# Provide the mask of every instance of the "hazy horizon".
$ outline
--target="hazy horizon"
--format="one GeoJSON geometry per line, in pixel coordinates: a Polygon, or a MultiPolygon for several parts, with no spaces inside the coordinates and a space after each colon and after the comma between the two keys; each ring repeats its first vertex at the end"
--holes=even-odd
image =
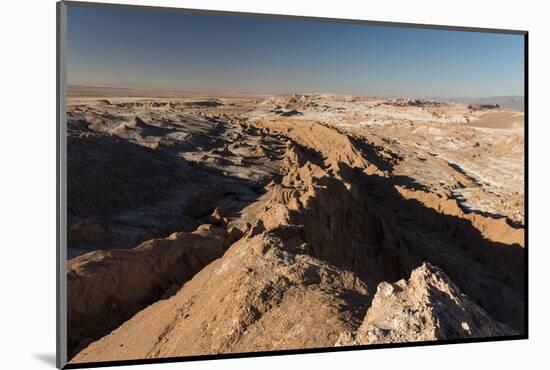
{"type": "Polygon", "coordinates": [[[69,91],[73,88],[85,88],[102,90],[100,89],[147,91],[172,93],[186,93],[209,94],[236,95],[265,96],[281,96],[296,95],[321,94],[344,95],[361,96],[387,98],[413,98],[436,99],[467,99],[474,100],[479,99],[502,98],[524,98],[524,95],[506,95],[484,96],[472,96],[468,97],[462,96],[426,96],[404,95],[388,95],[358,94],[335,93],[328,91],[307,91],[296,93],[261,93],[251,92],[229,91],[203,90],[195,89],[197,90],[177,89],[178,88],[169,89],[142,87],[108,86],[80,85],[68,85],[69,91]]]}
{"type": "Polygon", "coordinates": [[[453,31],[337,23],[308,20],[259,18],[231,15],[202,15],[137,8],[81,7],[71,4],[68,8],[68,39],[67,64],[69,85],[96,87],[270,95],[310,93],[327,93],[392,97],[421,97],[474,98],[524,95],[524,55],[523,36],[517,35],[453,31]]]}

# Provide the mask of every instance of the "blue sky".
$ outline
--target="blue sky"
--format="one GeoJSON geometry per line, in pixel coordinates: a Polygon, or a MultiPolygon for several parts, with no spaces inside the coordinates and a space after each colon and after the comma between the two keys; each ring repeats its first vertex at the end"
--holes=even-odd
{"type": "Polygon", "coordinates": [[[68,80],[71,85],[102,86],[220,92],[281,93],[325,92],[385,96],[414,96],[467,97],[523,95],[524,80],[523,36],[514,35],[419,29],[287,19],[271,19],[221,15],[196,15],[156,10],[137,10],[133,8],[82,7],[71,5],[68,9],[68,80]]]}

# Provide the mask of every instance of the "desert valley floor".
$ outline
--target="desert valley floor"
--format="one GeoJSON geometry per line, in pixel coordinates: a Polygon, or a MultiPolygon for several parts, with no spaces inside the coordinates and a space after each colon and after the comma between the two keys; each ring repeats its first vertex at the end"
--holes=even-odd
{"type": "Polygon", "coordinates": [[[388,99],[322,94],[244,97],[176,96],[165,95],[154,97],[72,94],[67,102],[68,242],[68,353],[72,363],[196,355],[516,335],[524,333],[524,113],[510,108],[496,108],[414,99],[388,99]]]}

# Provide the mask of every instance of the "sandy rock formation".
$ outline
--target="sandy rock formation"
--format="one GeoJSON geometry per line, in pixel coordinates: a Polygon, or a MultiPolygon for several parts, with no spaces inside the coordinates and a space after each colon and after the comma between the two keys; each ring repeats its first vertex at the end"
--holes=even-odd
{"type": "MultiPolygon", "coordinates": [[[[77,221],[100,213],[114,236],[138,234],[141,242],[136,248],[95,251],[69,260],[69,329],[71,362],[82,362],[320,347],[339,345],[512,335],[524,332],[524,236],[521,185],[517,180],[523,139],[515,127],[487,133],[464,123],[484,120],[460,105],[407,100],[397,106],[383,99],[313,94],[261,99],[201,99],[137,100],[119,98],[76,105],[69,116],[70,159],[69,205],[77,221]],[[286,117],[276,110],[303,113],[286,117]]],[[[514,112],[502,111],[515,120],[514,112]]]]}
{"type": "Polygon", "coordinates": [[[231,247],[222,258],[211,263],[180,289],[176,295],[166,300],[161,300],[141,311],[110,334],[86,347],[74,358],[73,362],[161,357],[192,354],[203,354],[331,346],[337,339],[340,332],[350,330],[360,317],[367,293],[366,286],[354,274],[342,271],[320,260],[307,255],[298,253],[294,245],[288,245],[272,232],[264,231],[254,236],[245,237],[231,247]]]}
{"type": "Polygon", "coordinates": [[[233,241],[224,229],[215,228],[210,225],[204,225],[192,233],[177,232],[164,239],[153,239],[143,243],[135,248],[127,250],[117,249],[92,252],[73,259],[68,263],[68,311],[69,353],[80,350],[83,342],[88,343],[108,333],[141,309],[166,295],[167,290],[174,292],[174,286],[180,286],[206,265],[223,254],[228,245],[233,241]]]}
{"type": "Polygon", "coordinates": [[[475,304],[465,295],[459,289],[442,270],[428,263],[424,264],[413,271],[408,281],[403,280],[393,283],[383,282],[379,284],[371,306],[368,310],[362,324],[355,333],[343,333],[335,345],[340,346],[362,344],[395,343],[406,342],[429,341],[464,338],[480,338],[511,335],[518,334],[506,325],[495,321],[481,308],[475,304]]]}

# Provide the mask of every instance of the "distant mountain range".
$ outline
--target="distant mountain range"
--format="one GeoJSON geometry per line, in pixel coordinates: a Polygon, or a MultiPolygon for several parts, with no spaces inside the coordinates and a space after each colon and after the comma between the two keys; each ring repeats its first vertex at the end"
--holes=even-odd
{"type": "Polygon", "coordinates": [[[437,101],[442,101],[458,103],[469,104],[499,104],[501,107],[508,108],[520,111],[524,111],[525,106],[524,103],[524,96],[498,96],[494,97],[472,98],[463,98],[459,97],[455,98],[441,97],[436,97],[430,98],[437,101]]]}

